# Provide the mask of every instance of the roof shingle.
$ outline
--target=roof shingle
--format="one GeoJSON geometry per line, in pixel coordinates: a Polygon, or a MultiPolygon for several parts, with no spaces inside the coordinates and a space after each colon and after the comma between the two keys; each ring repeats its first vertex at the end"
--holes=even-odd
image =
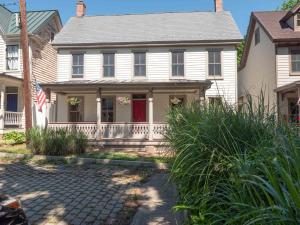
{"type": "Polygon", "coordinates": [[[55,45],[90,44],[128,43],[168,42],[191,41],[234,41],[239,42],[242,38],[239,30],[232,17],[230,12],[191,12],[189,13],[164,13],[125,15],[105,16],[96,16],[72,17],[67,23],[62,30],[56,37],[53,43],[55,45]]]}

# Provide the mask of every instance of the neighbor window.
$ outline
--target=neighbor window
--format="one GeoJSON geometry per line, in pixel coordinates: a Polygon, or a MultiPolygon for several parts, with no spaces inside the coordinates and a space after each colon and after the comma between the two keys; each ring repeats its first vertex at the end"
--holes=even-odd
{"type": "Polygon", "coordinates": [[[291,73],[300,73],[300,49],[296,49],[298,50],[291,50],[291,73]]]}
{"type": "Polygon", "coordinates": [[[115,54],[113,53],[104,53],[103,56],[103,76],[106,77],[114,77],[115,75],[115,54]]]}
{"type": "Polygon", "coordinates": [[[209,76],[216,76],[220,77],[222,76],[221,55],[221,50],[219,49],[212,49],[208,51],[208,62],[209,76]]]}
{"type": "Polygon", "coordinates": [[[6,54],[7,66],[7,70],[18,70],[19,68],[19,46],[17,45],[8,45],[7,48],[6,54]]]}
{"type": "Polygon", "coordinates": [[[209,104],[213,106],[221,106],[222,104],[222,98],[220,97],[209,97],[209,104]]]}
{"type": "Polygon", "coordinates": [[[102,116],[101,118],[102,122],[114,122],[114,108],[115,102],[113,97],[107,98],[109,97],[102,99],[102,116]]]}
{"type": "Polygon", "coordinates": [[[69,122],[83,122],[83,118],[84,106],[83,97],[70,97],[68,98],[69,108],[69,122]]]}
{"type": "Polygon", "coordinates": [[[73,54],[72,56],[73,58],[72,63],[73,61],[72,68],[72,78],[83,78],[84,70],[84,54],[73,54]]]}
{"type": "Polygon", "coordinates": [[[299,12],[296,16],[296,23],[297,27],[300,27],[300,16],[299,12]]]}
{"type": "Polygon", "coordinates": [[[180,77],[184,76],[184,52],[182,51],[175,52],[177,51],[173,52],[172,53],[172,76],[176,77],[180,77]]]}
{"type": "Polygon", "coordinates": [[[136,77],[142,76],[140,77],[146,76],[146,53],[144,52],[138,52],[134,53],[134,76],[138,76],[136,77]]]}
{"type": "Polygon", "coordinates": [[[259,44],[260,42],[260,30],[258,27],[255,31],[255,45],[259,44]]]}

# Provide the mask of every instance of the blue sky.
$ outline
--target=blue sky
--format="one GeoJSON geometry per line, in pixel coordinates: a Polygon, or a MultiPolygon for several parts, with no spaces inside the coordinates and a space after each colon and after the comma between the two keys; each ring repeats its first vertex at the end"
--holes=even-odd
{"type": "MultiPolygon", "coordinates": [[[[119,14],[136,13],[159,12],[195,11],[208,11],[214,9],[213,0],[85,0],[87,7],[87,15],[98,15],[119,14]]],[[[250,14],[253,11],[273,10],[280,6],[283,0],[224,0],[224,9],[231,11],[243,35],[246,33],[250,14]]],[[[58,9],[60,13],[63,22],[65,23],[68,19],[70,17],[75,15],[75,10],[76,0],[27,0],[27,4],[28,10],[58,9]]],[[[19,2],[16,0],[0,0],[1,3],[19,2]]],[[[18,6],[10,6],[9,8],[15,11],[18,10],[18,6]]]]}

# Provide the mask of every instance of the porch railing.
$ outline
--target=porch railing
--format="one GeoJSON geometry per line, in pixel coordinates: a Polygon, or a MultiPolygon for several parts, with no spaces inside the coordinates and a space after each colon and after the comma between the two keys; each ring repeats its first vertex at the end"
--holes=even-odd
{"type": "MultiPolygon", "coordinates": [[[[150,127],[148,123],[102,123],[99,132],[96,123],[49,123],[48,128],[52,129],[56,129],[65,128],[71,131],[80,131],[87,135],[88,139],[94,139],[98,137],[102,137],[104,139],[140,139],[138,140],[148,139],[150,133],[149,131],[150,127]]],[[[152,127],[153,140],[161,140],[164,138],[164,134],[168,124],[162,123],[154,123],[152,127]]]]}
{"type": "Polygon", "coordinates": [[[15,112],[5,111],[4,121],[4,125],[11,126],[22,126],[22,121],[23,113],[21,112],[15,112]]]}

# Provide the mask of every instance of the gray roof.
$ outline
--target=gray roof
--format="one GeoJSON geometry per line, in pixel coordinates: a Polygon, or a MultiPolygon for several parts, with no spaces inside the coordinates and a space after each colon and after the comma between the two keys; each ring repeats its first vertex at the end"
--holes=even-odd
{"type": "Polygon", "coordinates": [[[230,12],[190,12],[188,13],[163,13],[124,15],[102,16],[95,16],[73,17],[68,21],[60,33],[56,37],[53,43],[54,45],[103,44],[119,44],[165,42],[201,42],[210,41],[221,42],[231,41],[238,42],[243,38],[230,12]]]}

